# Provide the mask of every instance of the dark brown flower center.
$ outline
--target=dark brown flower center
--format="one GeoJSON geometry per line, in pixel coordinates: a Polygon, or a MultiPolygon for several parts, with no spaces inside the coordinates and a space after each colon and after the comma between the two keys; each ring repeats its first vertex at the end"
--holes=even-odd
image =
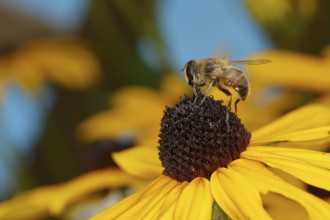
{"type": "Polygon", "coordinates": [[[172,108],[166,107],[161,123],[159,146],[159,156],[164,168],[163,174],[181,182],[186,181],[190,181],[197,177],[204,177],[209,179],[212,173],[220,167],[225,167],[232,161],[238,158],[241,152],[245,150],[249,143],[251,135],[244,127],[238,117],[234,113],[230,112],[226,106],[222,105],[222,101],[216,101],[211,97],[207,97],[201,106],[193,103],[193,99],[186,96],[172,108]]]}

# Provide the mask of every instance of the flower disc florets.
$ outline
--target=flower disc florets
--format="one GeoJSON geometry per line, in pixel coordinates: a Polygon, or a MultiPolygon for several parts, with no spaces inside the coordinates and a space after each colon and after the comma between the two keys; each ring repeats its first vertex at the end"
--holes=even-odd
{"type": "Polygon", "coordinates": [[[205,101],[200,105],[193,103],[194,98],[190,98],[186,96],[172,108],[166,107],[161,123],[159,146],[159,156],[164,168],[163,174],[181,182],[186,181],[190,181],[197,177],[202,177],[209,178],[214,171],[221,167],[225,167],[232,161],[238,158],[241,152],[245,150],[249,143],[251,135],[244,127],[238,117],[234,113],[230,112],[226,106],[222,105],[222,101],[217,101],[210,97],[206,97],[205,101]]]}

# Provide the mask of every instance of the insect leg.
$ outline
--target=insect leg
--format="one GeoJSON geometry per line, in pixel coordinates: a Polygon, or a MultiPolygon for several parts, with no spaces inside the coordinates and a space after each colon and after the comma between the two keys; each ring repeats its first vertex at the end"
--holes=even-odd
{"type": "Polygon", "coordinates": [[[229,96],[228,109],[231,110],[232,96],[232,94],[226,89],[221,87],[217,87],[228,96],[229,96]]]}
{"type": "Polygon", "coordinates": [[[228,96],[230,97],[228,104],[228,111],[226,113],[226,124],[229,129],[229,113],[231,109],[232,95],[228,90],[224,88],[219,86],[218,88],[228,96]]]}
{"type": "Polygon", "coordinates": [[[237,116],[237,105],[241,100],[239,97],[235,102],[235,113],[237,116]]]}
{"type": "Polygon", "coordinates": [[[205,100],[211,88],[214,84],[214,83],[216,80],[215,78],[210,84],[206,91],[204,96],[200,104],[198,105],[202,105],[202,104],[205,100]]]}
{"type": "Polygon", "coordinates": [[[197,88],[194,84],[193,86],[193,92],[195,96],[195,98],[193,104],[195,104],[198,98],[198,93],[200,89],[201,88],[197,88]]]}

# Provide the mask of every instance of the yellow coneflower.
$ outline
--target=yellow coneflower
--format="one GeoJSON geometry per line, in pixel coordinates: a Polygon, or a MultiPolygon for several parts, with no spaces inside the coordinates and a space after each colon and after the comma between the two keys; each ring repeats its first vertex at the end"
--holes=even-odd
{"type": "Polygon", "coordinates": [[[193,98],[184,97],[174,108],[166,108],[161,123],[159,146],[158,145],[160,162],[155,165],[155,157],[142,155],[149,150],[151,155],[157,153],[157,148],[145,147],[143,153],[139,152],[139,148],[135,148],[130,151],[130,155],[123,156],[115,153],[114,158],[121,164],[126,164],[125,168],[136,175],[147,174],[150,169],[150,176],[155,175],[155,170],[162,166],[163,172],[156,180],[143,190],[136,193],[92,218],[93,220],[108,219],[217,219],[221,216],[228,216],[232,219],[272,219],[264,208],[260,194],[276,193],[295,201],[305,208],[310,219],[327,219],[330,215],[330,205],[324,201],[306,192],[295,187],[272,172],[270,168],[282,170],[309,184],[323,189],[330,190],[330,154],[327,153],[295,148],[296,143],[308,143],[312,145],[315,141],[329,143],[330,119],[330,109],[315,105],[304,107],[288,114],[253,133],[246,130],[239,119],[218,101],[208,97],[202,105],[197,108],[193,103],[193,98]],[[148,166],[137,166],[142,159],[148,166]],[[281,147],[281,143],[285,143],[292,148],[281,147]],[[154,163],[156,168],[152,169],[150,165],[154,163]]]}

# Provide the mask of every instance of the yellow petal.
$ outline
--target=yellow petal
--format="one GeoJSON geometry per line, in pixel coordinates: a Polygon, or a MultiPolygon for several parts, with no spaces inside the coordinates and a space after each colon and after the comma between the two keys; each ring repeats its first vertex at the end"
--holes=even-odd
{"type": "Polygon", "coordinates": [[[310,194],[291,185],[284,181],[264,167],[260,162],[243,159],[239,159],[232,162],[231,167],[242,175],[249,179],[260,192],[264,193],[273,192],[278,193],[301,204],[307,211],[309,215],[310,219],[327,219],[330,215],[330,205],[324,201],[310,194]]]}
{"type": "MultiPolygon", "coordinates": [[[[276,120],[272,123],[257,130],[253,132],[252,136],[251,143],[262,143],[268,140],[277,139],[275,138],[282,135],[284,136],[289,133],[293,133],[291,137],[300,132],[304,132],[304,130],[308,130],[324,126],[330,126],[330,110],[329,108],[317,105],[310,105],[298,109],[287,114],[276,120]]],[[[324,134],[324,132],[321,133],[324,134]]]]}
{"type": "Polygon", "coordinates": [[[150,217],[158,214],[159,209],[165,201],[168,193],[180,184],[179,183],[166,176],[161,176],[152,183],[144,190],[134,194],[130,196],[113,206],[105,210],[101,213],[93,217],[92,220],[115,219],[153,219],[150,217]]]}
{"type": "Polygon", "coordinates": [[[211,191],[213,196],[217,203],[226,214],[233,219],[270,219],[270,217],[264,209],[262,203],[259,193],[253,184],[251,183],[249,178],[246,178],[239,173],[229,167],[229,169],[225,168],[221,168],[212,174],[211,181],[211,191]]]}
{"type": "Polygon", "coordinates": [[[170,183],[163,187],[158,190],[148,194],[143,194],[139,200],[134,207],[129,210],[128,210],[120,217],[123,219],[156,219],[157,216],[159,216],[159,212],[162,207],[164,208],[163,204],[165,203],[172,190],[175,190],[179,183],[174,180],[171,180],[170,183]]]}
{"type": "Polygon", "coordinates": [[[211,219],[213,199],[210,190],[210,185],[208,180],[204,178],[196,178],[190,182],[183,190],[177,202],[175,209],[175,219],[211,219]]]}
{"type": "Polygon", "coordinates": [[[24,219],[33,218],[36,216],[40,217],[49,215],[56,216],[60,215],[69,205],[82,199],[90,194],[101,190],[134,185],[137,180],[118,169],[105,169],[91,172],[77,178],[66,183],[39,188],[19,195],[10,200],[7,201],[0,204],[0,219],[19,219],[19,216],[25,216],[24,219]]]}
{"type": "Polygon", "coordinates": [[[175,186],[179,185],[179,182],[175,181],[169,177],[164,175],[162,175],[155,180],[148,186],[143,190],[143,198],[144,198],[162,189],[163,188],[168,188],[168,187],[173,185],[175,186]]]}
{"type": "MultiPolygon", "coordinates": [[[[279,147],[259,146],[251,146],[247,148],[247,151],[252,151],[259,152],[259,156],[260,155],[264,153],[265,156],[270,155],[277,156],[275,155],[285,158],[291,158],[307,162],[308,163],[322,168],[329,169],[330,169],[330,155],[329,153],[314,151],[305,149],[301,149],[283,148],[279,147]]],[[[256,155],[257,153],[253,154],[256,155]]]]}
{"type": "Polygon", "coordinates": [[[321,140],[323,139],[325,143],[329,143],[328,137],[330,137],[330,126],[323,126],[321,127],[320,127],[293,132],[289,132],[284,134],[274,135],[268,137],[262,138],[258,138],[258,140],[256,140],[252,143],[256,143],[260,144],[262,143],[279,142],[291,142],[308,141],[321,140]]]}
{"type": "Polygon", "coordinates": [[[154,148],[150,147],[135,147],[130,149],[119,152],[113,153],[112,156],[116,163],[120,167],[128,173],[132,175],[137,176],[140,178],[148,179],[153,178],[160,176],[164,168],[162,166],[160,161],[158,157],[159,150],[155,147],[154,148]]]}
{"type": "Polygon", "coordinates": [[[141,195],[141,192],[137,192],[137,193],[127,197],[119,202],[113,206],[99,213],[91,218],[89,219],[92,220],[96,220],[113,219],[117,218],[119,216],[123,213],[125,213],[126,210],[134,206],[138,201],[141,195]]]}
{"type": "Polygon", "coordinates": [[[330,169],[329,171],[330,154],[326,153],[299,149],[283,149],[275,147],[268,147],[248,147],[247,150],[241,153],[241,157],[259,161],[265,163],[270,166],[276,168],[280,169],[298,178],[307,183],[323,189],[330,190],[330,169]],[[284,154],[286,150],[287,150],[288,154],[284,154]],[[282,152],[278,153],[277,154],[277,150],[282,152]]]}
{"type": "Polygon", "coordinates": [[[244,215],[243,214],[240,210],[240,208],[236,207],[236,205],[234,201],[231,197],[232,196],[228,195],[224,188],[220,183],[219,179],[222,174],[218,171],[215,171],[211,177],[210,184],[211,192],[215,200],[222,210],[233,219],[244,219],[244,215]]]}
{"type": "Polygon", "coordinates": [[[172,219],[174,215],[174,212],[178,199],[182,192],[189,183],[186,181],[181,183],[170,192],[167,198],[160,209],[159,214],[156,219],[164,219],[162,220],[172,219]]]}
{"type": "Polygon", "coordinates": [[[296,88],[310,91],[321,92],[329,91],[330,79],[329,75],[330,67],[329,63],[326,58],[322,59],[322,58],[315,57],[300,53],[285,51],[272,51],[259,54],[257,58],[270,59],[272,62],[268,64],[255,66],[248,66],[247,70],[250,76],[251,82],[256,81],[269,85],[278,85],[292,88],[296,88]]]}
{"type": "MultiPolygon", "coordinates": [[[[271,145],[272,146],[277,146],[287,148],[305,149],[317,151],[326,151],[328,148],[330,141],[330,136],[329,138],[311,141],[293,142],[287,142],[267,143],[267,146],[271,145]]],[[[259,144],[257,145],[261,145],[263,144],[259,144]]]]}

